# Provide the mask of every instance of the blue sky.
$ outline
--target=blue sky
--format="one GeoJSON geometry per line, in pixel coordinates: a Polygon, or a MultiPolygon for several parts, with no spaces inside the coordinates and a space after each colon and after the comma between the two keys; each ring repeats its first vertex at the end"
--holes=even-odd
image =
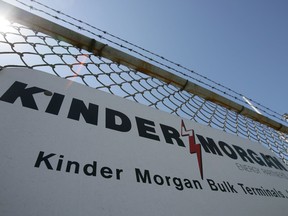
{"type": "MultiPolygon", "coordinates": [[[[288,0],[282,0],[179,0],[148,0],[144,1],[134,0],[82,0],[80,5],[78,0],[37,0],[40,2],[82,20],[142,47],[163,56],[195,71],[254,100],[281,114],[288,111],[287,91],[288,65],[288,0]]],[[[6,1],[19,6],[15,0],[6,1]]],[[[29,1],[21,0],[29,4],[37,6],[29,1]]]]}

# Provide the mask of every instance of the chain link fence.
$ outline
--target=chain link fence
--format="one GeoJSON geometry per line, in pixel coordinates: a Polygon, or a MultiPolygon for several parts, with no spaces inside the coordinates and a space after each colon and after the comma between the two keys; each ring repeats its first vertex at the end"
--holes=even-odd
{"type": "Polygon", "coordinates": [[[0,29],[0,71],[4,68],[18,67],[22,67],[34,69],[53,74],[88,86],[103,91],[170,113],[217,129],[261,143],[272,151],[278,156],[287,164],[288,162],[288,135],[259,122],[258,120],[249,118],[225,107],[207,100],[200,96],[187,91],[149,75],[122,64],[117,63],[112,59],[101,57],[100,53],[90,52],[80,48],[48,35],[31,29],[32,28],[15,23],[10,23],[0,29]]]}

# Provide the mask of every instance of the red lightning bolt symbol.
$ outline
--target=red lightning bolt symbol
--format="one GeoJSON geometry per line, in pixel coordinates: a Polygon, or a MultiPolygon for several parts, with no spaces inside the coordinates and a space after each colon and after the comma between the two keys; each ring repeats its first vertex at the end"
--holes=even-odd
{"type": "Polygon", "coordinates": [[[194,131],[193,129],[187,130],[183,120],[181,122],[181,136],[189,136],[189,140],[190,154],[192,154],[197,153],[198,165],[201,177],[203,180],[203,168],[202,161],[201,146],[200,144],[196,144],[195,138],[194,131]]]}

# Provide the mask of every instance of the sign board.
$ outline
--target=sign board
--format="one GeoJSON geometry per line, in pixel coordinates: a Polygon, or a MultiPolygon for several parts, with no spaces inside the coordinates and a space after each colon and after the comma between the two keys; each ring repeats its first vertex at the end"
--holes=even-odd
{"type": "Polygon", "coordinates": [[[288,210],[288,167],[283,164],[281,160],[260,144],[216,130],[176,116],[157,110],[45,73],[28,69],[5,69],[0,72],[0,117],[1,121],[0,136],[1,141],[0,162],[0,215],[7,216],[27,215],[31,216],[72,215],[121,215],[229,215],[239,216],[246,215],[281,215],[288,210]]]}

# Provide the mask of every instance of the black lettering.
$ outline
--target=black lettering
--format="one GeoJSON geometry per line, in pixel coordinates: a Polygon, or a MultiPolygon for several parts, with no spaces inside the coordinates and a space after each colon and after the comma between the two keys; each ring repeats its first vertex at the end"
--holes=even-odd
{"type": "Polygon", "coordinates": [[[136,168],[135,167],[136,178],[137,182],[141,182],[146,183],[147,181],[150,185],[152,183],[151,180],[151,178],[149,170],[144,170],[144,174],[143,176],[140,170],[141,169],[136,168]]]}
{"type": "Polygon", "coordinates": [[[203,189],[201,183],[197,180],[193,180],[194,187],[197,189],[203,189]]]}
{"type": "Polygon", "coordinates": [[[266,165],[263,161],[262,159],[261,161],[261,157],[260,159],[257,154],[253,151],[249,149],[247,149],[247,152],[252,159],[257,163],[262,166],[266,166],[266,165]]]}
{"type": "Polygon", "coordinates": [[[267,196],[272,196],[272,194],[270,190],[269,189],[265,189],[265,194],[266,192],[267,196]]]}
{"type": "Polygon", "coordinates": [[[121,169],[116,169],[116,179],[119,180],[120,180],[120,174],[124,171],[121,169]]]}
{"type": "Polygon", "coordinates": [[[67,163],[66,172],[70,172],[72,164],[73,165],[75,166],[75,173],[78,174],[79,174],[79,172],[80,164],[78,162],[74,161],[68,161],[67,163]]]}
{"type": "Polygon", "coordinates": [[[49,161],[49,157],[50,158],[56,155],[57,154],[52,153],[48,155],[44,156],[44,152],[42,151],[40,151],[38,157],[34,166],[35,167],[39,168],[42,162],[44,162],[44,163],[48,169],[53,170],[53,168],[49,161]]]}
{"type": "Polygon", "coordinates": [[[279,169],[273,162],[273,160],[271,156],[269,155],[265,155],[261,153],[260,154],[264,160],[266,164],[270,167],[275,167],[273,168],[279,169]]]}
{"type": "Polygon", "coordinates": [[[209,185],[211,190],[214,191],[218,191],[218,189],[215,183],[212,179],[207,179],[207,181],[209,185]]]}
{"type": "Polygon", "coordinates": [[[222,141],[218,141],[220,142],[218,143],[223,152],[228,156],[233,159],[237,159],[238,158],[237,155],[233,149],[229,145],[222,141]]]}
{"type": "Polygon", "coordinates": [[[110,178],[114,175],[113,174],[112,170],[108,167],[102,167],[100,171],[101,175],[105,178],[110,178]]]}
{"type": "Polygon", "coordinates": [[[184,182],[185,187],[189,188],[193,188],[191,181],[189,179],[185,179],[183,180],[184,182]]]}
{"type": "Polygon", "coordinates": [[[58,94],[59,93],[54,93],[47,107],[45,112],[56,115],[58,115],[62,104],[64,99],[64,95],[58,94]]]}
{"type": "Polygon", "coordinates": [[[26,88],[27,84],[16,81],[15,81],[9,89],[1,96],[0,100],[13,104],[16,100],[18,98],[20,98],[22,103],[22,106],[36,110],[38,110],[38,108],[33,96],[33,94],[35,94],[46,91],[46,90],[41,88],[35,87],[26,88]]]}
{"type": "Polygon", "coordinates": [[[283,198],[285,198],[285,197],[281,191],[278,191],[279,196],[283,198]]]}
{"type": "Polygon", "coordinates": [[[284,164],[280,163],[276,157],[271,157],[271,158],[276,166],[280,169],[283,170],[287,171],[287,169],[282,165],[284,164]]]}
{"type": "Polygon", "coordinates": [[[173,182],[174,184],[176,189],[182,191],[184,189],[183,184],[180,178],[175,177],[173,178],[173,182]]]}
{"type": "Polygon", "coordinates": [[[155,183],[159,185],[163,185],[164,183],[164,179],[159,175],[154,175],[153,178],[155,183]]]}
{"type": "Polygon", "coordinates": [[[63,160],[64,156],[62,155],[59,156],[60,160],[59,158],[58,163],[56,169],[57,171],[61,171],[63,160]]]}
{"type": "Polygon", "coordinates": [[[227,190],[231,189],[229,190],[233,193],[239,193],[235,190],[234,185],[230,185],[230,184],[231,183],[227,182],[229,189],[227,190]]]}
{"type": "Polygon", "coordinates": [[[243,161],[247,162],[249,161],[250,163],[254,163],[252,159],[249,157],[245,151],[245,150],[238,146],[234,145],[233,146],[234,148],[239,155],[241,157],[243,161]]]}
{"type": "Polygon", "coordinates": [[[90,103],[89,102],[88,110],[83,101],[73,98],[68,115],[68,118],[79,121],[81,113],[85,120],[85,122],[90,124],[97,125],[98,121],[98,105],[97,105],[90,103]]]}
{"type": "Polygon", "coordinates": [[[255,190],[258,195],[262,196],[266,196],[265,190],[264,190],[260,188],[256,188],[255,190]]]}
{"type": "Polygon", "coordinates": [[[254,195],[252,190],[250,189],[252,188],[246,187],[246,191],[251,195],[254,195]]]}
{"type": "Polygon", "coordinates": [[[184,147],[185,147],[185,146],[182,140],[181,140],[179,132],[174,128],[166,125],[160,124],[160,126],[162,130],[166,143],[173,144],[173,138],[176,141],[179,146],[184,147]]]}
{"type": "Polygon", "coordinates": [[[247,193],[244,187],[244,184],[240,183],[237,184],[241,187],[245,194],[247,194],[247,193]]]}
{"type": "Polygon", "coordinates": [[[122,132],[126,132],[130,131],[131,127],[131,123],[128,117],[124,114],[118,111],[107,108],[106,109],[106,128],[122,132]],[[117,123],[117,119],[121,120],[121,123],[117,123]]]}
{"type": "Polygon", "coordinates": [[[170,185],[170,181],[171,177],[169,176],[165,176],[166,182],[169,187],[170,185]]]}
{"type": "Polygon", "coordinates": [[[208,137],[207,138],[207,142],[204,137],[200,135],[197,135],[197,137],[200,142],[206,153],[211,153],[216,154],[222,156],[223,156],[221,152],[215,143],[214,140],[208,137]]]}
{"type": "Polygon", "coordinates": [[[226,186],[222,183],[218,183],[217,185],[218,185],[219,190],[223,192],[227,192],[227,188],[224,187],[226,186]]]}
{"type": "Polygon", "coordinates": [[[97,162],[95,161],[93,161],[93,164],[87,164],[83,167],[83,171],[85,175],[90,176],[96,176],[97,166],[97,162]]]}
{"type": "Polygon", "coordinates": [[[160,137],[154,134],[152,134],[156,132],[154,126],[155,126],[155,123],[152,121],[145,119],[143,119],[139,117],[136,117],[135,116],[137,125],[139,136],[155,140],[160,141],[160,137]],[[153,127],[151,127],[152,125],[153,127]]]}

